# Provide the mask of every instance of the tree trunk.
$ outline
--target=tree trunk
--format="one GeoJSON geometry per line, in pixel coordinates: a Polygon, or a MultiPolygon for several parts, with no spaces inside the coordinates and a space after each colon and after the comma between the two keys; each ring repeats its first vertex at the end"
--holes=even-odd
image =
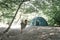
{"type": "Polygon", "coordinates": [[[12,20],[9,26],[3,33],[4,33],[8,32],[16,16],[19,9],[23,3],[25,1],[22,1],[19,5],[19,6],[15,14],[15,15],[12,20]]]}
{"type": "Polygon", "coordinates": [[[31,0],[22,0],[18,7],[14,17],[13,18],[9,26],[3,33],[4,33],[8,32],[15,18],[17,14],[19,9],[23,3],[24,2],[29,1],[31,0]]]}
{"type": "Polygon", "coordinates": [[[8,32],[15,18],[17,14],[19,9],[23,3],[23,2],[28,1],[30,0],[22,0],[18,7],[16,12],[8,28],[4,31],[3,32],[2,36],[1,36],[0,40],[4,40],[3,39],[4,34],[8,32]]]}

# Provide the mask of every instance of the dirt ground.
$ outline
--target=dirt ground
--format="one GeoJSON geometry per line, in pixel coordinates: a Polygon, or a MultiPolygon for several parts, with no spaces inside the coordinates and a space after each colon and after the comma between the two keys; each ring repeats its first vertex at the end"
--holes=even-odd
{"type": "MultiPolygon", "coordinates": [[[[60,40],[60,27],[28,27],[23,30],[23,33],[20,33],[20,29],[10,29],[9,32],[2,36],[0,36],[0,38],[2,38],[2,40],[60,40]]],[[[0,28],[0,35],[3,33],[1,32],[3,29],[0,28]]],[[[1,40],[1,39],[0,39],[1,40]]]]}

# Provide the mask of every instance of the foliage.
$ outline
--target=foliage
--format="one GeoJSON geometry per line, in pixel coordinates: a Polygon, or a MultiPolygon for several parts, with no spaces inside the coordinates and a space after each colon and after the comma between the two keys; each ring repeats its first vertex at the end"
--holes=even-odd
{"type": "MultiPolygon", "coordinates": [[[[21,11],[19,12],[26,13],[30,13],[34,12],[39,13],[41,11],[44,13],[40,13],[46,15],[48,17],[48,21],[49,25],[54,26],[56,23],[56,25],[60,25],[60,18],[59,20],[60,16],[59,17],[60,13],[60,0],[32,0],[29,2],[24,2],[23,5],[22,4],[20,9],[21,11]]],[[[18,6],[21,1],[22,0],[0,0],[0,21],[7,18],[8,20],[9,18],[11,22],[12,17],[14,16],[14,12],[15,12],[18,6]]]]}

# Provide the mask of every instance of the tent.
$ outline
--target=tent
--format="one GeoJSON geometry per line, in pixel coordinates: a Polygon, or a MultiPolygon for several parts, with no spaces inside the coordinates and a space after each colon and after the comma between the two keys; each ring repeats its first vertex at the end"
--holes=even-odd
{"type": "Polygon", "coordinates": [[[48,24],[46,20],[42,17],[36,17],[32,19],[30,23],[31,26],[48,26],[48,24]]]}

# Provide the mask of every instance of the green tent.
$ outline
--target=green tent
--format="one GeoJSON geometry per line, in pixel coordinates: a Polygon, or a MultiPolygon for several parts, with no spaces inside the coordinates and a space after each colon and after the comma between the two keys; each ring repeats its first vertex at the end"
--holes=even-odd
{"type": "Polygon", "coordinates": [[[48,24],[46,20],[44,18],[40,17],[36,17],[32,19],[30,25],[33,26],[48,26],[48,24]]]}

